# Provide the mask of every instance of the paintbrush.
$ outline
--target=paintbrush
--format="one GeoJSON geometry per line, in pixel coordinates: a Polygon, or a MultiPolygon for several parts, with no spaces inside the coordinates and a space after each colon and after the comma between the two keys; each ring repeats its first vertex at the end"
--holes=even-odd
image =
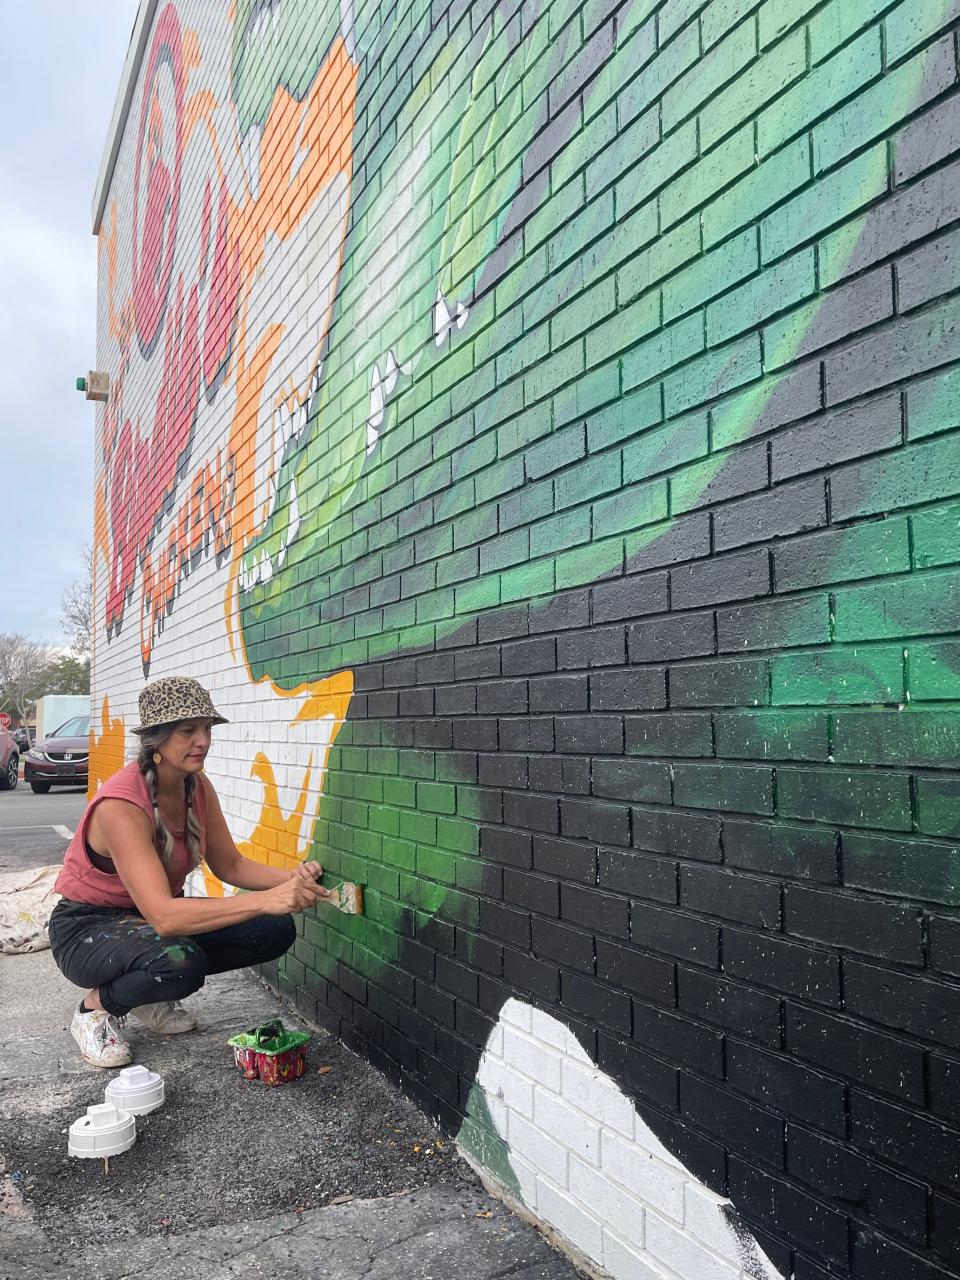
{"type": "Polygon", "coordinates": [[[329,897],[323,900],[345,914],[363,914],[363,886],[352,882],[344,882],[331,890],[329,897]]]}

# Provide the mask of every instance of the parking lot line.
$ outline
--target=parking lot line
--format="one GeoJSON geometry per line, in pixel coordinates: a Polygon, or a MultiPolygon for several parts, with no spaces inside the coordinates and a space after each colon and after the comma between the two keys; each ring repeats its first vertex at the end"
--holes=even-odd
{"type": "Polygon", "coordinates": [[[72,839],[74,832],[66,826],[57,824],[32,824],[32,825],[6,826],[0,829],[0,834],[4,834],[12,832],[39,830],[53,830],[64,838],[68,840],[72,839]]]}
{"type": "Polygon", "coordinates": [[[51,824],[55,831],[68,841],[72,839],[74,832],[64,825],[55,824],[51,824]]]}

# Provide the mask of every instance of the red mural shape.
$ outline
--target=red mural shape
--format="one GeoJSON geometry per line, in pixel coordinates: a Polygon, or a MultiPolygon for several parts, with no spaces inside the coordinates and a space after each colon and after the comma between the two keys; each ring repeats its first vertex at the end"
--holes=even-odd
{"type": "MultiPolygon", "coordinates": [[[[195,282],[188,287],[181,271],[170,303],[172,266],[176,239],[183,146],[184,82],[179,21],[174,5],[167,5],[158,21],[149,58],[138,141],[131,236],[133,260],[133,310],[138,342],[145,359],[150,359],[165,316],[163,366],[150,435],[144,435],[126,418],[109,461],[112,562],[105,617],[108,636],[119,626],[141,562],[145,561],[158,519],[170,503],[188,458],[203,383],[212,402],[229,366],[240,291],[240,245],[230,239],[230,202],[226,179],[220,182],[215,230],[212,225],[212,185],[207,183],[195,282]],[[156,80],[158,70],[167,64],[173,78],[176,123],[173,174],[161,157],[164,127],[156,80]],[[138,195],[145,152],[147,191],[142,236],[138,226],[138,195]],[[206,316],[201,339],[201,291],[207,285],[206,316]]],[[[226,513],[219,501],[213,528],[223,528],[226,513]]]]}
{"type": "Polygon", "coordinates": [[[166,304],[172,273],[179,209],[183,146],[184,80],[180,26],[175,6],[168,4],[158,19],[146,73],[138,136],[133,195],[133,235],[132,240],[133,304],[137,335],[142,352],[148,356],[156,339],[166,304]],[[158,94],[157,77],[162,67],[168,67],[173,82],[175,131],[173,173],[161,157],[164,129],[158,94]],[[146,151],[147,187],[142,232],[139,223],[141,171],[146,151]]]}

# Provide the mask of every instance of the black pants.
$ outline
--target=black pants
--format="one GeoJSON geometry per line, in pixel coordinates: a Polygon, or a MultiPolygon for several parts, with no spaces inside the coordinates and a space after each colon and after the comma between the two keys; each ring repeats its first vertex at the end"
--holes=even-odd
{"type": "Polygon", "coordinates": [[[60,900],[49,921],[49,934],[53,958],[66,977],[81,988],[98,989],[102,1006],[110,1013],[121,1017],[137,1006],[163,1001],[178,1000],[200,989],[207,975],[273,961],[289,949],[297,934],[292,916],[260,916],[244,922],[202,934],[162,937],[140,916],[123,908],[108,908],[60,900]]]}

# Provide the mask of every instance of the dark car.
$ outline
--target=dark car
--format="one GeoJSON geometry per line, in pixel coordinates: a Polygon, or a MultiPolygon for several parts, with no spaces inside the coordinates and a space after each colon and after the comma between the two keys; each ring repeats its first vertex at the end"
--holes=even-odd
{"type": "Polygon", "coordinates": [[[21,755],[25,752],[33,745],[34,739],[33,731],[26,727],[22,727],[11,731],[15,743],[21,755]]]}
{"type": "Polygon", "coordinates": [[[89,739],[90,716],[82,715],[73,717],[31,748],[24,757],[24,779],[35,793],[46,794],[53,785],[86,786],[88,781],[89,739]]]}
{"type": "Polygon", "coordinates": [[[4,728],[0,728],[0,790],[13,790],[17,787],[19,768],[19,752],[12,734],[4,728]]]}

